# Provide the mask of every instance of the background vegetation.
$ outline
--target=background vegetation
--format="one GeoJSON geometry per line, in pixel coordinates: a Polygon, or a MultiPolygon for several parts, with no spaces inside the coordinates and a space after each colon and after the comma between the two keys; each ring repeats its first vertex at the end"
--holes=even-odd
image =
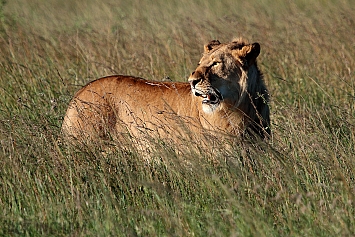
{"type": "Polygon", "coordinates": [[[153,1],[71,0],[0,0],[0,210],[0,236],[338,236],[355,236],[355,159],[355,80],[355,4],[349,0],[330,1],[234,0],[159,0],[153,1]],[[220,149],[176,152],[173,144],[155,143],[155,161],[147,165],[133,147],[116,145],[111,153],[105,154],[97,147],[74,148],[58,142],[63,115],[71,97],[81,86],[93,79],[110,74],[128,74],[156,80],[169,76],[172,80],[185,81],[201,56],[203,44],[212,39],[227,41],[240,36],[261,44],[262,48],[259,63],[270,91],[273,139],[261,148],[251,149],[246,157],[241,146],[230,152],[220,149]]]}

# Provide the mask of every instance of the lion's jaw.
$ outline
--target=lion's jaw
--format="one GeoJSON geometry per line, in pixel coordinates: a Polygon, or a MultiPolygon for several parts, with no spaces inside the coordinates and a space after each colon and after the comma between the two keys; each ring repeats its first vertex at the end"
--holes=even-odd
{"type": "Polygon", "coordinates": [[[232,81],[237,81],[237,79],[231,80],[227,80],[220,78],[211,80],[208,78],[203,79],[198,83],[192,78],[188,78],[191,86],[192,95],[197,98],[197,99],[201,104],[202,109],[204,113],[210,114],[217,111],[223,108],[225,104],[229,107],[233,107],[239,104],[238,102],[240,98],[240,87],[239,83],[232,83],[232,81]]]}
{"type": "Polygon", "coordinates": [[[223,98],[219,90],[211,86],[205,88],[198,86],[192,84],[194,83],[191,83],[191,88],[193,96],[198,97],[202,105],[202,111],[208,114],[212,113],[219,107],[223,100],[223,98]]]}

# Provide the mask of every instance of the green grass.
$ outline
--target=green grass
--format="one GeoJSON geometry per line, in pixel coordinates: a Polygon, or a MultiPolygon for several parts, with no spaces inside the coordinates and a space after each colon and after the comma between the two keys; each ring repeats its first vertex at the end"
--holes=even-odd
{"type": "Polygon", "coordinates": [[[222,1],[181,0],[177,1],[126,1],[13,0],[0,2],[0,210],[0,236],[355,236],[355,153],[354,149],[355,137],[355,49],[354,45],[355,25],[355,8],[352,1],[278,1],[261,0],[247,1],[226,0],[222,1]],[[81,86],[93,79],[112,74],[127,74],[158,80],[168,76],[176,81],[185,81],[198,62],[205,43],[212,39],[227,41],[239,36],[261,43],[262,50],[258,61],[271,94],[271,113],[273,138],[246,151],[240,144],[228,152],[217,145],[213,149],[177,151],[176,146],[155,140],[154,162],[146,163],[132,145],[115,144],[110,153],[101,152],[100,147],[89,146],[80,148],[66,145],[58,141],[62,119],[70,99],[81,86]]]}

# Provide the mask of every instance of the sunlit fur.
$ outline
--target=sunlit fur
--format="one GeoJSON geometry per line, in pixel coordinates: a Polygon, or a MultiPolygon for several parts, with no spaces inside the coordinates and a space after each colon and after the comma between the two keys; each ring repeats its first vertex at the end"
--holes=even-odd
{"type": "Polygon", "coordinates": [[[111,76],[102,78],[89,83],[76,93],[69,105],[63,121],[62,130],[66,136],[81,139],[92,139],[103,138],[113,134],[117,136],[124,133],[138,137],[144,132],[160,138],[185,133],[199,134],[209,131],[223,133],[240,136],[248,128],[263,137],[270,135],[269,121],[268,94],[256,63],[256,58],[260,52],[259,44],[249,44],[241,40],[236,40],[226,44],[220,44],[217,40],[205,45],[205,51],[198,66],[189,78],[189,82],[157,82],[129,76],[111,76]],[[196,89],[201,92],[207,94],[197,94],[196,89]]]}

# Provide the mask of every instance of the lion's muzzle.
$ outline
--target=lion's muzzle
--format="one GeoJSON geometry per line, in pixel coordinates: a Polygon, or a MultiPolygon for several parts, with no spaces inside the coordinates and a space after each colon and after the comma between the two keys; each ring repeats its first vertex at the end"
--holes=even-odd
{"type": "Polygon", "coordinates": [[[203,98],[202,103],[205,104],[210,104],[212,105],[219,104],[223,98],[222,97],[221,93],[216,89],[211,87],[212,86],[202,86],[203,79],[201,78],[196,78],[190,77],[188,80],[190,83],[192,92],[194,96],[203,98]]]}

